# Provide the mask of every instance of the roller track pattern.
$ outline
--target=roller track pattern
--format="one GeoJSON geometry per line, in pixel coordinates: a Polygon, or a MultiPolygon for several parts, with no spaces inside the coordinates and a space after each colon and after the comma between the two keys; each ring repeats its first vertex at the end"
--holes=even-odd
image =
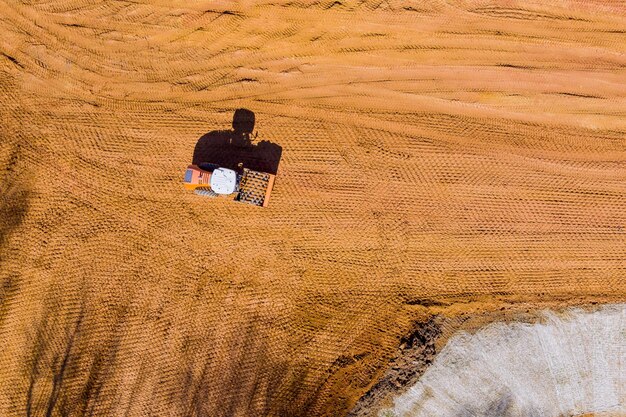
{"type": "Polygon", "coordinates": [[[218,194],[213,191],[210,187],[199,187],[194,190],[194,194],[205,197],[213,198],[218,196],[218,194]]]}
{"type": "Polygon", "coordinates": [[[244,203],[260,206],[262,206],[265,200],[266,191],[270,185],[270,174],[250,170],[244,168],[244,170],[239,187],[239,193],[237,197],[237,201],[244,203]]]}
{"type": "Polygon", "coordinates": [[[626,250],[626,45],[623,32],[626,16],[623,6],[573,1],[559,8],[511,2],[500,8],[478,1],[441,3],[417,7],[404,1],[197,2],[55,1],[15,2],[0,0],[0,187],[0,339],[0,415],[336,416],[344,414],[382,373],[401,336],[422,316],[504,308],[511,304],[604,302],[623,297],[626,250]],[[284,148],[270,207],[261,210],[220,200],[208,202],[182,190],[180,173],[190,162],[195,142],[208,131],[228,127],[238,106],[255,111],[259,136],[284,148]]]}

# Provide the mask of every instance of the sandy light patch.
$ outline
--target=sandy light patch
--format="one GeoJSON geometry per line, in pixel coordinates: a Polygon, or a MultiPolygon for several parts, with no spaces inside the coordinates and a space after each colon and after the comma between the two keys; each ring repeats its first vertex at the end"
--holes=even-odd
{"type": "Polygon", "coordinates": [[[494,323],[474,334],[462,332],[451,338],[419,381],[404,394],[395,399],[393,408],[379,412],[378,416],[417,417],[435,416],[450,417],[474,416],[515,417],[537,416],[550,417],[588,415],[626,415],[626,304],[604,306],[593,313],[573,309],[559,315],[546,310],[541,323],[494,323]]]}

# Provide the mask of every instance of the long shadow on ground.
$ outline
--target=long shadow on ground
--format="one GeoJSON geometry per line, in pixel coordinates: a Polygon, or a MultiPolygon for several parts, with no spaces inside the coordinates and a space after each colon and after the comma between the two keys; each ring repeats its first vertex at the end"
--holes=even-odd
{"type": "Polygon", "coordinates": [[[252,144],[251,135],[254,128],[255,116],[252,111],[245,109],[237,109],[233,116],[233,130],[215,130],[207,133],[200,137],[195,147],[192,161],[193,165],[213,164],[226,168],[237,170],[238,164],[242,163],[244,167],[254,170],[276,174],[282,153],[282,147],[269,141],[262,141],[252,144]]]}

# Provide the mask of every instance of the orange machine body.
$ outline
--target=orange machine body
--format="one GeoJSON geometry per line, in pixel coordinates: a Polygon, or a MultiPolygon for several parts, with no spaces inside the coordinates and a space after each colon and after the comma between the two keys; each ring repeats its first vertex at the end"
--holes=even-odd
{"type": "MultiPolygon", "coordinates": [[[[275,180],[275,175],[263,172],[251,170],[247,168],[242,168],[241,172],[237,174],[237,182],[235,192],[225,196],[235,201],[254,205],[264,207],[268,206],[271,193],[275,180]]],[[[196,165],[189,165],[186,171],[183,184],[186,189],[190,190],[194,190],[201,195],[218,196],[208,192],[197,192],[211,189],[211,171],[202,169],[196,165]]]]}
{"type": "Polygon", "coordinates": [[[193,190],[199,187],[210,187],[210,182],[211,172],[200,169],[197,165],[190,165],[187,169],[185,176],[184,183],[184,187],[189,190],[193,190]]]}

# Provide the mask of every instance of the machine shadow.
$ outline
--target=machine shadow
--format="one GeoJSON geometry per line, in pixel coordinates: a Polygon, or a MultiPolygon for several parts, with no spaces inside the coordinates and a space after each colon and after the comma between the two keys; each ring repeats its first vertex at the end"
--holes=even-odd
{"type": "Polygon", "coordinates": [[[230,169],[237,170],[240,163],[245,167],[253,170],[276,174],[282,153],[282,147],[269,141],[262,141],[253,144],[250,137],[253,130],[255,117],[252,111],[244,109],[237,109],[233,116],[233,130],[217,130],[209,132],[200,137],[195,147],[192,161],[193,165],[211,164],[230,169]]]}

